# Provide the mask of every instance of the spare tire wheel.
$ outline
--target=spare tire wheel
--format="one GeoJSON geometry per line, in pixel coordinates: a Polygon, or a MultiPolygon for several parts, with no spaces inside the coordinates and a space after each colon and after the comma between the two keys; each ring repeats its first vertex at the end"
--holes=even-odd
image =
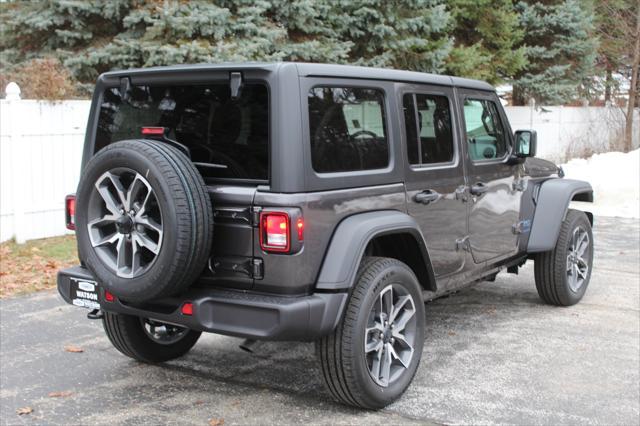
{"type": "Polygon", "coordinates": [[[141,302],[176,294],[186,289],[202,272],[206,264],[212,243],[213,215],[211,202],[202,177],[188,158],[176,149],[162,142],[147,140],[126,140],[111,144],[98,152],[86,165],[77,191],[76,228],[79,254],[101,286],[124,301],[141,302]]]}

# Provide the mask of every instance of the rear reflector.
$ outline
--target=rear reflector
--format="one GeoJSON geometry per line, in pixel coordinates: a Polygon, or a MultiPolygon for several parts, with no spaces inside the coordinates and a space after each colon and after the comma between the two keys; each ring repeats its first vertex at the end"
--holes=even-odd
{"type": "Polygon", "coordinates": [[[65,214],[66,228],[70,230],[76,230],[75,224],[76,204],[76,199],[75,195],[67,195],[65,198],[65,214]]]}
{"type": "Polygon", "coordinates": [[[297,219],[296,225],[297,231],[298,241],[304,241],[304,221],[301,217],[297,219]]]}
{"type": "Polygon", "coordinates": [[[165,133],[165,128],[163,127],[142,127],[141,130],[142,135],[148,135],[163,136],[165,133]]]}
{"type": "Polygon", "coordinates": [[[114,302],[115,300],[115,296],[108,291],[105,290],[105,300],[108,302],[114,302]]]}
{"type": "Polygon", "coordinates": [[[181,309],[181,313],[184,315],[188,315],[189,316],[193,315],[193,304],[190,302],[186,302],[182,305],[181,309]]]}
{"type": "Polygon", "coordinates": [[[284,212],[262,212],[260,218],[260,242],[262,250],[269,252],[288,252],[290,248],[290,223],[288,214],[284,212]]]}

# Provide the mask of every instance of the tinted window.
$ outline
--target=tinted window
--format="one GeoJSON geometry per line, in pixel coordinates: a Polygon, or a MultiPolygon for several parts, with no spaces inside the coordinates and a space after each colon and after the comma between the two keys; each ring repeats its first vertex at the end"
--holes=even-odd
{"type": "Polygon", "coordinates": [[[389,150],[386,130],[384,108],[384,96],[381,90],[362,88],[317,87],[310,90],[308,96],[312,166],[316,172],[339,172],[385,168],[389,162],[389,150]]]}
{"type": "Polygon", "coordinates": [[[403,100],[406,131],[408,161],[413,165],[429,164],[449,162],[453,160],[454,149],[449,101],[448,97],[422,94],[405,94],[403,100]]]}
{"type": "Polygon", "coordinates": [[[506,154],[508,148],[505,130],[502,124],[496,104],[494,102],[486,100],[466,99],[464,103],[464,112],[467,142],[470,158],[473,160],[482,160],[500,158],[506,154]]]}
{"type": "Polygon", "coordinates": [[[118,140],[140,138],[142,126],[165,127],[168,138],[176,141],[188,148],[192,159],[204,177],[233,178],[267,180],[269,171],[268,153],[269,125],[268,92],[266,86],[259,84],[244,84],[239,99],[231,99],[229,84],[193,86],[132,86],[128,99],[123,101],[117,88],[107,89],[103,95],[96,138],[97,150],[118,140]]]}

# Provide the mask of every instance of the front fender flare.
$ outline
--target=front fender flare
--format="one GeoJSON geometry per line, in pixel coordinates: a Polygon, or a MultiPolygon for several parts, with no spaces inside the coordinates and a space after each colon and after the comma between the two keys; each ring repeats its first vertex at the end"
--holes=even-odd
{"type": "Polygon", "coordinates": [[[535,253],[548,251],[553,249],[556,244],[562,222],[566,216],[570,201],[577,195],[580,195],[580,201],[584,201],[593,202],[593,190],[591,186],[588,182],[568,179],[551,179],[542,183],[538,193],[532,226],[527,247],[527,253],[535,253]]]}
{"type": "Polygon", "coordinates": [[[416,239],[424,260],[430,280],[435,283],[435,279],[424,237],[416,221],[410,216],[399,211],[377,211],[353,215],[343,220],[337,227],[322,265],[315,289],[332,291],[349,289],[355,281],[358,268],[366,247],[373,238],[383,235],[398,233],[409,233],[416,239]]]}

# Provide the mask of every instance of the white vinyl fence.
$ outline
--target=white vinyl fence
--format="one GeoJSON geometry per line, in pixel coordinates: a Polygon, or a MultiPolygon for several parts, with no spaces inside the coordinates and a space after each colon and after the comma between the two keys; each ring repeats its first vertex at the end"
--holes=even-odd
{"type": "Polygon", "coordinates": [[[65,234],[64,195],[75,192],[79,175],[83,141],[90,105],[90,101],[67,101],[54,103],[31,100],[0,100],[0,241],[15,238],[17,242],[65,234]]]}
{"type": "MultiPolygon", "coordinates": [[[[0,100],[0,242],[15,238],[17,242],[59,235],[67,234],[64,224],[64,198],[66,194],[74,193],[78,182],[84,135],[91,101],[80,100],[55,102],[20,100],[18,95],[17,100],[0,100]]],[[[567,153],[575,155],[590,149],[605,151],[612,139],[620,136],[624,128],[624,119],[618,108],[572,107],[547,107],[538,110],[528,107],[505,107],[513,129],[534,129],[538,131],[538,156],[558,161],[564,160],[567,153]]],[[[637,112],[634,139],[635,148],[639,145],[637,112]]]]}

